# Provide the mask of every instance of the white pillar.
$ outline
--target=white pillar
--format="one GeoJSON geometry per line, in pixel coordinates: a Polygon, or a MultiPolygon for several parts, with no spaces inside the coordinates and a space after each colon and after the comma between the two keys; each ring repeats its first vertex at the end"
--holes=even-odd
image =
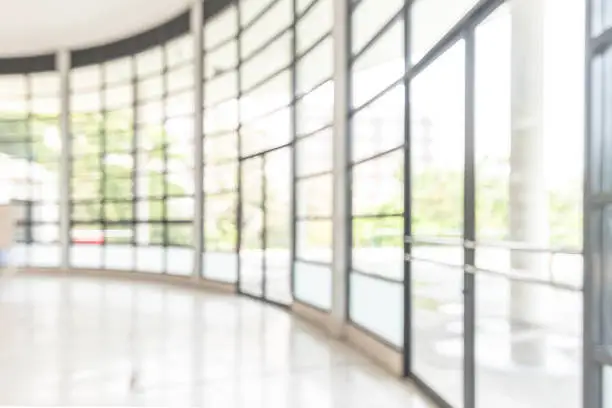
{"type": "Polygon", "coordinates": [[[349,52],[347,48],[348,32],[348,0],[334,0],[334,23],[332,31],[334,42],[334,114],[333,137],[333,183],[334,187],[333,200],[333,254],[332,277],[332,304],[331,317],[335,327],[339,330],[346,320],[347,314],[347,269],[347,263],[350,247],[347,221],[349,217],[347,186],[348,181],[347,172],[348,151],[347,146],[348,129],[349,87],[348,64],[349,52]]]}
{"type": "Polygon", "coordinates": [[[59,73],[60,79],[60,118],[59,122],[61,143],[60,160],[59,167],[60,171],[59,184],[59,205],[60,219],[59,240],[61,247],[61,268],[65,270],[69,269],[70,239],[70,166],[71,144],[70,117],[70,74],[71,60],[69,50],[61,50],[56,53],[56,68],[59,73]]]}
{"type": "Polygon", "coordinates": [[[194,244],[194,262],[193,279],[200,279],[203,267],[202,263],[204,247],[203,234],[203,206],[204,202],[203,187],[203,76],[203,60],[202,56],[203,44],[203,2],[200,0],[196,0],[192,6],[191,11],[191,32],[193,36],[194,58],[194,121],[193,125],[194,135],[194,200],[193,240],[194,244]]]}
{"type": "MultiPolygon", "coordinates": [[[[510,190],[509,206],[510,218],[510,240],[541,248],[550,246],[549,237],[548,200],[544,167],[544,135],[543,131],[544,79],[544,0],[515,0],[511,2],[512,18],[512,51],[511,96],[512,100],[511,117],[512,122],[510,190]]],[[[515,324],[541,326],[547,323],[549,303],[546,299],[548,288],[528,283],[512,282],[511,287],[511,321],[515,324]]],[[[511,258],[511,265],[514,270],[532,277],[546,277],[548,273],[548,254],[513,251],[511,258]]],[[[517,344],[513,346],[513,358],[528,363],[534,363],[541,359],[544,345],[541,341],[533,344],[524,345],[517,344]]]]}

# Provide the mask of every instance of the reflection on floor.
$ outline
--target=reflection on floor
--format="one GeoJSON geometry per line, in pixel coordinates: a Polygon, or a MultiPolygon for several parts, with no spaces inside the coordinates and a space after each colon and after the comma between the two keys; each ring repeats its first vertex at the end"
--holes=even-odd
{"type": "Polygon", "coordinates": [[[0,288],[0,405],[129,405],[239,407],[279,407],[304,408],[347,407],[426,408],[426,404],[412,388],[394,379],[345,346],[325,338],[281,310],[248,299],[141,283],[106,281],[91,278],[27,276],[20,275],[0,288]]]}

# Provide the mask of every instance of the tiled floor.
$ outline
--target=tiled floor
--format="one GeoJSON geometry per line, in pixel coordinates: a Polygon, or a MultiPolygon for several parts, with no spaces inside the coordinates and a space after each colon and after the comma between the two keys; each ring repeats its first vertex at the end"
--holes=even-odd
{"type": "Polygon", "coordinates": [[[272,408],[382,407],[423,408],[429,407],[412,388],[389,376],[347,347],[324,337],[282,310],[243,298],[150,284],[79,278],[19,275],[0,288],[0,405],[131,405],[272,408]]]}

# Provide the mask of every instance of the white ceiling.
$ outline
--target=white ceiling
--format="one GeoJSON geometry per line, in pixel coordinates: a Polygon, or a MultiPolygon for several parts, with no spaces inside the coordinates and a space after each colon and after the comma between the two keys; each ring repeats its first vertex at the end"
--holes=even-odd
{"type": "Polygon", "coordinates": [[[30,55],[51,52],[61,48],[80,48],[107,43],[111,41],[127,37],[158,25],[186,10],[194,0],[17,0],[13,1],[5,0],[0,3],[0,56],[30,55]]]}

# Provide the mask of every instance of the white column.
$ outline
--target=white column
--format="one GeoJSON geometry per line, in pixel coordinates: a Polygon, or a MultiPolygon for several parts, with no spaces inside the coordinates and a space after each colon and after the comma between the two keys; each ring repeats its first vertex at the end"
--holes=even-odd
{"type": "Polygon", "coordinates": [[[195,188],[194,192],[195,196],[194,201],[195,204],[193,226],[194,232],[194,262],[193,279],[200,279],[202,270],[204,245],[203,238],[203,203],[204,199],[203,192],[203,87],[203,61],[202,57],[203,43],[203,2],[200,0],[196,0],[192,6],[191,11],[191,32],[193,36],[194,58],[194,121],[193,127],[194,133],[194,178],[195,188]]]}
{"type": "MultiPolygon", "coordinates": [[[[511,118],[512,122],[510,192],[510,241],[523,243],[535,247],[546,247],[550,245],[549,238],[548,197],[546,187],[544,155],[543,111],[544,99],[544,0],[515,0],[511,2],[512,18],[512,51],[511,95],[512,101],[511,118]]],[[[514,324],[540,326],[546,324],[550,305],[546,298],[548,289],[540,285],[512,282],[511,287],[511,319],[514,324]]],[[[546,277],[548,273],[548,255],[544,254],[519,251],[513,251],[510,264],[515,271],[534,277],[546,277]]],[[[513,358],[528,363],[535,363],[541,359],[544,345],[541,341],[531,344],[517,344],[513,346],[513,358]]]]}
{"type": "Polygon", "coordinates": [[[333,254],[332,277],[332,307],[331,316],[335,327],[339,329],[346,320],[348,310],[346,305],[347,295],[346,291],[347,283],[347,260],[349,255],[348,251],[350,247],[347,222],[348,218],[347,173],[348,148],[347,150],[348,120],[347,114],[349,105],[348,95],[349,79],[347,70],[348,66],[349,51],[347,47],[348,25],[348,0],[334,0],[334,23],[332,33],[334,41],[334,109],[333,142],[333,183],[334,187],[333,200],[333,254]]]}
{"type": "Polygon", "coordinates": [[[70,72],[71,60],[69,50],[62,50],[57,52],[56,57],[56,68],[59,73],[60,79],[60,118],[59,122],[61,139],[59,190],[59,203],[60,219],[59,240],[61,247],[61,268],[65,270],[69,269],[70,239],[70,166],[71,144],[70,117],[70,72]]]}

